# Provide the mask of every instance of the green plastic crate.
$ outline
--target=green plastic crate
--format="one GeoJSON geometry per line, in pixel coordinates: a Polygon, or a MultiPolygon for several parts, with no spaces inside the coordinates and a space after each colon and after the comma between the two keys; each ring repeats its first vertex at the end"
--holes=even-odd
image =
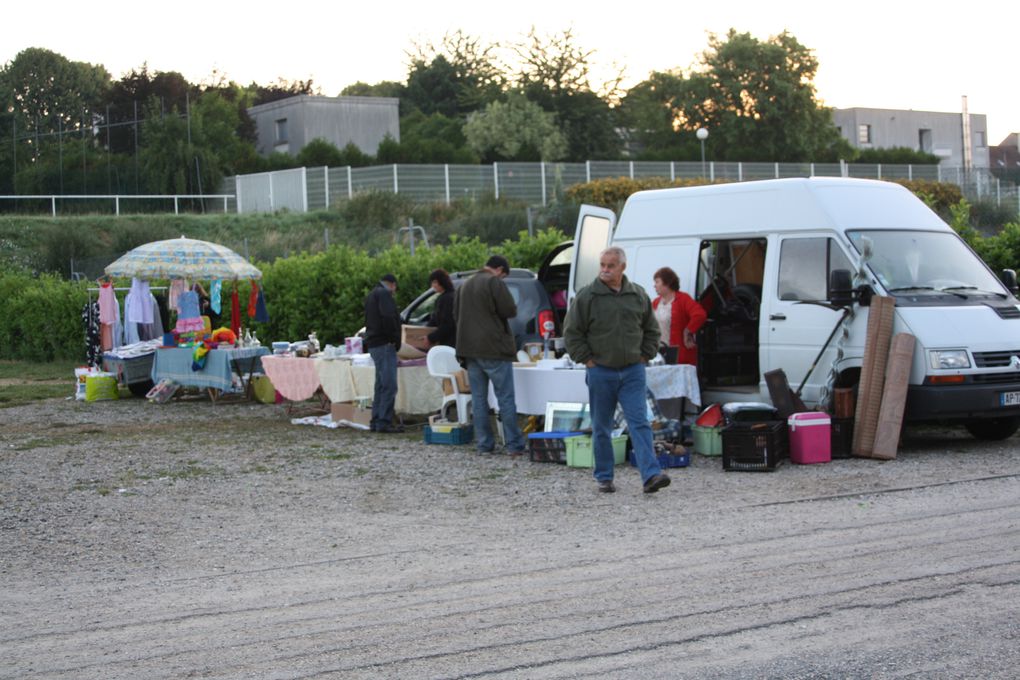
{"type": "Polygon", "coordinates": [[[722,456],[722,442],[721,427],[714,427],[695,425],[692,427],[694,449],[698,454],[709,456],[722,456]]]}
{"type": "MultiPolygon", "coordinates": [[[[566,462],[569,467],[594,468],[594,458],[593,445],[591,436],[576,436],[565,439],[566,447],[566,462]]],[[[613,438],[614,463],[619,465],[624,463],[626,454],[627,436],[623,435],[613,438]]]]}

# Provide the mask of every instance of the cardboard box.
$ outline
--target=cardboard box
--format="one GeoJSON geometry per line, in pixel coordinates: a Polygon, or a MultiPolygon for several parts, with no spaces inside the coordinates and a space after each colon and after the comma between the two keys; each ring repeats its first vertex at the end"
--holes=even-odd
{"type": "Polygon", "coordinates": [[[331,417],[334,422],[342,420],[367,427],[371,427],[371,409],[361,408],[357,406],[354,402],[336,402],[331,404],[331,417]]]}
{"type": "Polygon", "coordinates": [[[401,340],[402,344],[406,344],[416,347],[424,345],[427,335],[436,330],[434,327],[424,326],[402,325],[402,329],[401,340]]]}
{"type": "MultiPolygon", "coordinates": [[[[471,391],[466,369],[460,369],[455,375],[457,382],[458,390],[463,394],[469,394],[471,391]]],[[[449,379],[443,379],[442,384],[443,395],[449,395],[453,394],[453,389],[449,379]]]]}

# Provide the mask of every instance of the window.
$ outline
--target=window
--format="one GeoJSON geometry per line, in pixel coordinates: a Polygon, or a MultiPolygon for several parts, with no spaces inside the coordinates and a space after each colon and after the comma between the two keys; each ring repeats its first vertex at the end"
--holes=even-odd
{"type": "Polygon", "coordinates": [[[286,143],[288,140],[288,122],[286,118],[282,119],[275,120],[275,139],[276,143],[286,143]]]}
{"type": "Polygon", "coordinates": [[[860,124],[858,127],[858,144],[868,144],[872,143],[871,126],[870,124],[860,124]]]}
{"type": "Polygon", "coordinates": [[[975,145],[977,147],[986,147],[985,131],[979,130],[974,133],[975,145]]]}
{"type": "Polygon", "coordinates": [[[932,129],[919,129],[918,147],[921,152],[932,153],[933,148],[932,137],[932,129]]]}
{"type": "Polygon", "coordinates": [[[851,264],[843,252],[833,239],[822,237],[788,238],[783,241],[781,249],[778,288],[779,299],[786,301],[820,301],[829,299],[828,283],[831,272],[838,269],[853,271],[851,264]]]}

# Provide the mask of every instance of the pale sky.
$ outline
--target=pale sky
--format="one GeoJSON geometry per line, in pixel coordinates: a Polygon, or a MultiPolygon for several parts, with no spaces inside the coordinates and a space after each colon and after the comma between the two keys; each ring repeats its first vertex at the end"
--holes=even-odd
{"type": "Polygon", "coordinates": [[[191,82],[210,81],[214,70],[241,84],[312,79],[325,95],[336,96],[343,87],[357,81],[405,80],[409,52],[414,43],[439,42],[445,33],[459,29],[488,43],[520,42],[533,25],[544,36],[572,29],[578,47],[597,50],[592,58],[597,74],[609,74],[614,64],[625,67],[625,87],[641,81],[650,71],[689,67],[706,47],[709,31],[724,35],[731,27],[763,40],[786,29],[816,55],[820,65],[815,82],[819,97],[827,106],[908,109],[959,113],[966,94],[970,113],[987,115],[989,144],[998,144],[1009,132],[1020,132],[1020,88],[1016,77],[1017,31],[1020,26],[1020,1],[977,0],[963,4],[865,0],[840,3],[794,0],[732,0],[706,3],[606,2],[559,0],[496,2],[458,0],[358,2],[309,0],[279,3],[178,0],[172,3],[108,2],[93,5],[57,0],[46,3],[6,3],[0,29],[0,62],[6,63],[27,47],[45,47],[72,60],[104,65],[115,79],[146,62],[151,71],[179,71],[191,82]]]}

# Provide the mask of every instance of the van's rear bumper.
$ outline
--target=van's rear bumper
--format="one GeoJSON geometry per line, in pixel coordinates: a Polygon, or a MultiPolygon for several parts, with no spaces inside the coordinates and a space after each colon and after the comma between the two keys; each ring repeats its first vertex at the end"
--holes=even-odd
{"type": "Polygon", "coordinates": [[[1020,417],[1020,406],[1002,407],[1001,394],[1009,392],[1020,392],[1020,382],[985,385],[971,383],[959,385],[931,385],[909,386],[904,415],[906,422],[957,421],[1011,417],[1020,417]]]}

